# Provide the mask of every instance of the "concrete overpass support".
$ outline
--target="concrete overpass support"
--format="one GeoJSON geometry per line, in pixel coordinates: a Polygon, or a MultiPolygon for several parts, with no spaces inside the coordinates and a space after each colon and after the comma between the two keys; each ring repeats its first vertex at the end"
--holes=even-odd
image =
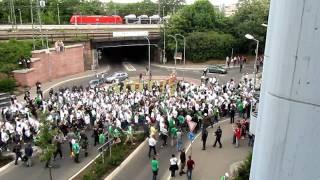
{"type": "Polygon", "coordinates": [[[320,98],[319,94],[320,90],[320,62],[318,53],[320,52],[320,0],[272,0],[269,19],[265,62],[266,66],[263,73],[262,98],[260,103],[255,145],[253,153],[253,162],[250,177],[251,180],[300,180],[305,179],[316,180],[320,179],[319,163],[320,159],[320,145],[319,141],[320,133],[320,98]]]}

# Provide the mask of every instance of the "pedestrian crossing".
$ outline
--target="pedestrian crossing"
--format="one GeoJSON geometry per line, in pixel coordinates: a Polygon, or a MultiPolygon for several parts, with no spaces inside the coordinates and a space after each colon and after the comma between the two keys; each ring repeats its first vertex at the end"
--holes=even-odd
{"type": "Polygon", "coordinates": [[[122,64],[127,71],[131,72],[136,71],[136,68],[128,62],[123,62],[122,64]]]}

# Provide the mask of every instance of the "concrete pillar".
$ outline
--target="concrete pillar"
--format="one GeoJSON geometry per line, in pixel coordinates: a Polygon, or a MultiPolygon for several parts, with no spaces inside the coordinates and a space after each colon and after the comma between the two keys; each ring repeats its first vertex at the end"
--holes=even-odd
{"type": "Polygon", "coordinates": [[[253,153],[253,160],[251,169],[250,180],[300,180],[305,179],[316,180],[320,179],[319,163],[320,161],[320,145],[319,141],[320,131],[320,62],[318,53],[320,52],[320,0],[271,0],[271,4],[269,18],[264,70],[263,75],[262,94],[260,102],[255,145],[253,153]]]}

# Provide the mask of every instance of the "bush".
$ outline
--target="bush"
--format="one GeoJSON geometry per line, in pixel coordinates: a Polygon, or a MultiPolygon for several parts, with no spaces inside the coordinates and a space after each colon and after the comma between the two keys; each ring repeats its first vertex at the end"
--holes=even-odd
{"type": "Polygon", "coordinates": [[[0,80],[0,92],[13,92],[16,86],[16,83],[14,79],[10,78],[7,78],[0,80]]]}
{"type": "Polygon", "coordinates": [[[198,32],[190,33],[187,38],[187,51],[187,58],[192,60],[194,62],[199,62],[207,60],[212,58],[216,58],[221,59],[230,54],[232,47],[235,41],[233,36],[229,34],[225,34],[212,31],[208,32],[198,32]]]}
{"type": "Polygon", "coordinates": [[[1,42],[0,45],[0,52],[1,56],[0,61],[0,72],[6,73],[10,73],[13,70],[17,69],[19,66],[18,67],[18,62],[21,57],[31,57],[32,43],[32,41],[24,41],[10,40],[7,42],[1,42]]]}
{"type": "MultiPolygon", "coordinates": [[[[100,157],[93,163],[95,164],[90,165],[79,178],[75,177],[77,179],[81,178],[83,180],[94,180],[99,179],[118,166],[141,142],[143,142],[144,138],[142,134],[137,134],[135,142],[138,144],[134,145],[128,145],[121,143],[122,144],[113,145],[112,148],[112,154],[110,159],[109,154],[109,150],[106,151],[104,155],[104,163],[102,162],[102,158],[100,157]]],[[[124,142],[124,139],[121,141],[124,142]]]]}
{"type": "Polygon", "coordinates": [[[234,180],[249,180],[250,175],[250,171],[252,158],[252,153],[250,153],[247,157],[246,159],[237,170],[233,179],[234,180]]]}

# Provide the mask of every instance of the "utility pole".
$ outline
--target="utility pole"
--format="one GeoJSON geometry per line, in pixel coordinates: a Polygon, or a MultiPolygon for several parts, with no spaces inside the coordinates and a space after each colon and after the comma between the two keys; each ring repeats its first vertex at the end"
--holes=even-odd
{"type": "Polygon", "coordinates": [[[60,2],[58,0],[57,5],[57,11],[58,21],[59,26],[60,24],[60,17],[59,4],[60,2]]]}
{"type": "Polygon", "coordinates": [[[161,11],[161,7],[160,4],[161,6],[160,1],[162,0],[158,0],[158,14],[160,17],[161,11]]]}
{"type": "Polygon", "coordinates": [[[166,62],[166,29],[165,25],[166,25],[164,21],[164,15],[165,17],[164,10],[164,5],[163,8],[163,14],[162,19],[164,23],[163,24],[164,29],[163,27],[164,31],[164,40],[163,55],[163,64],[167,63],[166,62]]]}
{"type": "Polygon", "coordinates": [[[20,21],[20,25],[22,25],[22,18],[21,13],[21,9],[18,9],[19,13],[20,21]]]}
{"type": "MultiPolygon", "coordinates": [[[[37,0],[37,8],[38,20],[40,27],[41,39],[42,49],[44,46],[43,35],[42,28],[41,15],[40,8],[40,4],[39,0],[37,0]]],[[[43,2],[45,1],[41,0],[42,2],[41,4],[44,8],[43,4],[44,6],[43,2]]]]}
{"type": "Polygon", "coordinates": [[[33,0],[30,0],[30,13],[31,17],[30,15],[31,19],[32,27],[32,32],[33,46],[33,50],[35,50],[35,45],[34,32],[34,28],[33,13],[33,0]]]}

